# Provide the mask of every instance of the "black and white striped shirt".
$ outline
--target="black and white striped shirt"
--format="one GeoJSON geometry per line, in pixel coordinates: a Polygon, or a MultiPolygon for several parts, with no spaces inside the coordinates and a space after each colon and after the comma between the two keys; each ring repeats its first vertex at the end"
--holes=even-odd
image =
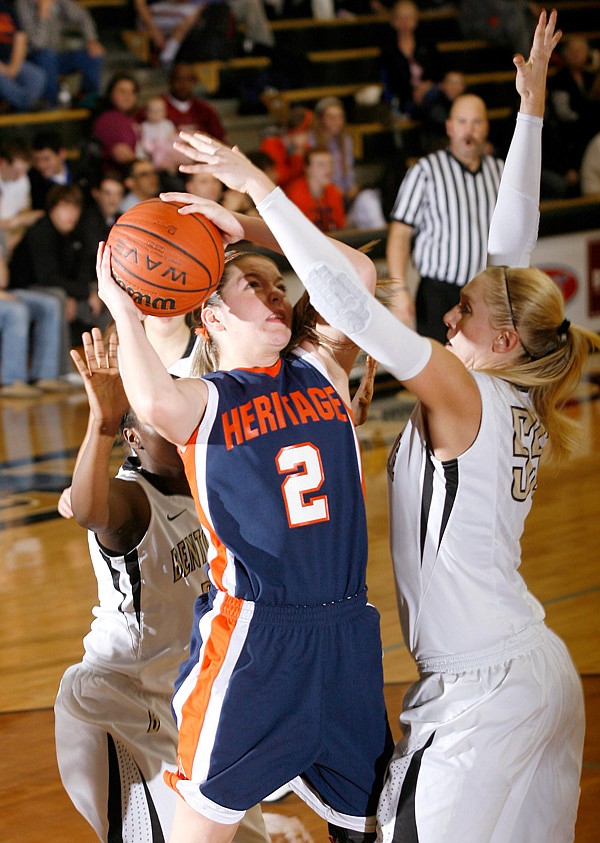
{"type": "Polygon", "coordinates": [[[404,223],[414,228],[413,261],[420,275],[462,286],[486,266],[488,231],[498,192],[503,162],[489,155],[483,156],[480,168],[475,172],[471,172],[446,150],[440,150],[421,159],[409,169],[400,187],[391,215],[391,220],[404,223]]]}

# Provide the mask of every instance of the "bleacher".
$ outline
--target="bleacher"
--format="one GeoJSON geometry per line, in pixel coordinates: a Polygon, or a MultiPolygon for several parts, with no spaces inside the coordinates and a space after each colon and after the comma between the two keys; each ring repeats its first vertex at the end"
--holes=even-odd
{"type": "MultiPolygon", "coordinates": [[[[229,140],[247,151],[258,146],[260,130],[273,122],[292,104],[314,105],[322,96],[338,95],[346,105],[357,164],[373,173],[399,151],[408,163],[421,153],[419,122],[410,119],[393,120],[384,107],[368,109],[356,106],[355,95],[367,86],[380,85],[379,42],[387,21],[387,16],[376,14],[330,20],[296,19],[272,21],[277,46],[273,60],[265,56],[239,56],[228,61],[198,62],[199,94],[212,102],[221,114],[229,140]],[[269,90],[269,73],[284,56],[291,65],[297,60],[301,74],[276,90],[269,90]],[[263,81],[265,85],[254,112],[240,108],[245,90],[256,90],[263,81]]],[[[503,153],[502,143],[509,135],[517,99],[510,51],[479,41],[461,39],[455,6],[450,5],[421,12],[421,26],[436,43],[445,67],[464,71],[469,90],[481,95],[490,109],[491,137],[503,153]]],[[[107,49],[106,78],[117,70],[130,70],[139,78],[144,96],[165,88],[164,74],[152,64],[147,36],[136,30],[131,3],[126,0],[79,0],[94,16],[107,49]]],[[[77,144],[89,121],[90,111],[74,108],[33,113],[0,115],[0,134],[8,132],[29,136],[43,127],[59,128],[68,148],[76,155],[77,144]]],[[[600,0],[564,0],[555,4],[562,30],[586,35],[594,46],[600,47],[600,0]]]]}

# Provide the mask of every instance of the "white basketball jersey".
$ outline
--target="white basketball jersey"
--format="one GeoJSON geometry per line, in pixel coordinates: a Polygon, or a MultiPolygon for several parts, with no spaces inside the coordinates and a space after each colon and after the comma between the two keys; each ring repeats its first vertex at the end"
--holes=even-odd
{"type": "Polygon", "coordinates": [[[148,530],[136,548],[125,555],[112,555],[100,546],[94,533],[88,533],[91,558],[98,583],[99,605],[92,610],[95,617],[88,634],[84,639],[84,664],[126,674],[139,680],[147,690],[170,694],[178,668],[188,652],[193,614],[193,604],[197,595],[208,588],[206,569],[206,540],[196,514],[192,497],[179,494],[168,495],[159,491],[138,471],[126,464],[118,471],[118,478],[141,484],[152,508],[148,530]]]}
{"type": "Polygon", "coordinates": [[[529,593],[518,569],[520,562],[520,539],[536,485],[539,458],[547,435],[531,408],[527,395],[495,377],[473,372],[482,397],[482,424],[473,445],[458,458],[441,462],[428,449],[422,410],[418,405],[391,453],[388,466],[392,550],[404,640],[417,661],[494,648],[506,638],[543,619],[545,613],[537,600],[529,593]]]}

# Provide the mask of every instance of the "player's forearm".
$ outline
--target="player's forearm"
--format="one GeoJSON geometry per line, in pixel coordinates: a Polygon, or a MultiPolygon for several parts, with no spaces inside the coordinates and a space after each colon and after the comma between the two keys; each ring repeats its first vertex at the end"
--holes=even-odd
{"type": "MultiPolygon", "coordinates": [[[[280,188],[275,188],[265,197],[258,209],[270,231],[269,239],[276,244],[275,250],[285,254],[295,271],[302,280],[307,265],[312,262],[314,254],[324,255],[330,264],[351,268],[360,278],[364,287],[374,293],[377,277],[374,265],[369,257],[346,244],[325,235],[316,228],[305,216],[283,193],[280,188]]],[[[262,231],[257,224],[254,232],[262,231]]],[[[265,242],[260,244],[274,248],[265,242]]]]}
{"type": "Polygon", "coordinates": [[[166,402],[173,387],[173,382],[158,355],[150,343],[145,333],[142,322],[136,313],[128,310],[114,314],[119,342],[119,367],[126,394],[140,421],[155,426],[156,405],[160,403],[162,396],[166,402]]]}
{"type": "Polygon", "coordinates": [[[386,250],[386,260],[388,268],[388,277],[394,279],[401,284],[405,285],[410,254],[413,229],[405,224],[396,222],[391,222],[388,231],[386,250]]]}
{"type": "Polygon", "coordinates": [[[277,240],[264,220],[257,216],[250,216],[237,212],[232,211],[233,216],[241,223],[244,231],[244,239],[250,242],[267,248],[277,253],[281,254],[282,250],[277,240]]]}
{"type": "MultiPolygon", "coordinates": [[[[366,351],[400,380],[410,379],[423,370],[431,354],[431,343],[404,326],[367,291],[353,260],[349,260],[344,252],[336,248],[339,244],[324,236],[281,191],[277,189],[257,208],[279,240],[286,256],[309,293],[313,306],[326,321],[366,351]]],[[[370,262],[365,256],[355,252],[357,256],[370,262]]]]}
{"type": "Polygon", "coordinates": [[[28,209],[20,212],[8,219],[4,221],[4,228],[9,231],[13,231],[21,227],[29,227],[40,218],[44,215],[44,211],[40,209],[28,209]]]}
{"type": "Polygon", "coordinates": [[[119,366],[126,395],[140,422],[151,425],[156,431],[170,442],[182,445],[186,443],[202,416],[205,404],[198,390],[200,381],[195,382],[196,388],[185,388],[193,383],[186,379],[174,380],[166,369],[159,356],[148,340],[141,322],[133,311],[121,311],[115,318],[119,342],[119,366]]]}
{"type": "Polygon", "coordinates": [[[543,120],[538,117],[519,113],[502,175],[496,204],[492,218],[488,238],[488,259],[492,265],[529,266],[531,254],[536,244],[538,231],[541,169],[541,141],[543,120]]]}
{"type": "Polygon", "coordinates": [[[117,430],[108,431],[90,415],[85,438],[79,451],[73,475],[71,490],[71,505],[75,519],[81,526],[95,531],[104,529],[108,523],[109,473],[110,459],[117,430]]]}

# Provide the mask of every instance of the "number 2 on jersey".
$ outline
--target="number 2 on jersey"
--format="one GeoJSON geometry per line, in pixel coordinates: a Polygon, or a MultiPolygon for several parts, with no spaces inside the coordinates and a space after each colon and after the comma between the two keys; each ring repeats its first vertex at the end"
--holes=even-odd
{"type": "Polygon", "coordinates": [[[318,492],[324,481],[323,469],[319,450],[309,442],[283,448],[276,456],[276,462],[279,474],[288,474],[281,486],[289,525],[292,528],[329,520],[329,513],[327,495],[315,495],[311,497],[312,493],[318,492]]]}

